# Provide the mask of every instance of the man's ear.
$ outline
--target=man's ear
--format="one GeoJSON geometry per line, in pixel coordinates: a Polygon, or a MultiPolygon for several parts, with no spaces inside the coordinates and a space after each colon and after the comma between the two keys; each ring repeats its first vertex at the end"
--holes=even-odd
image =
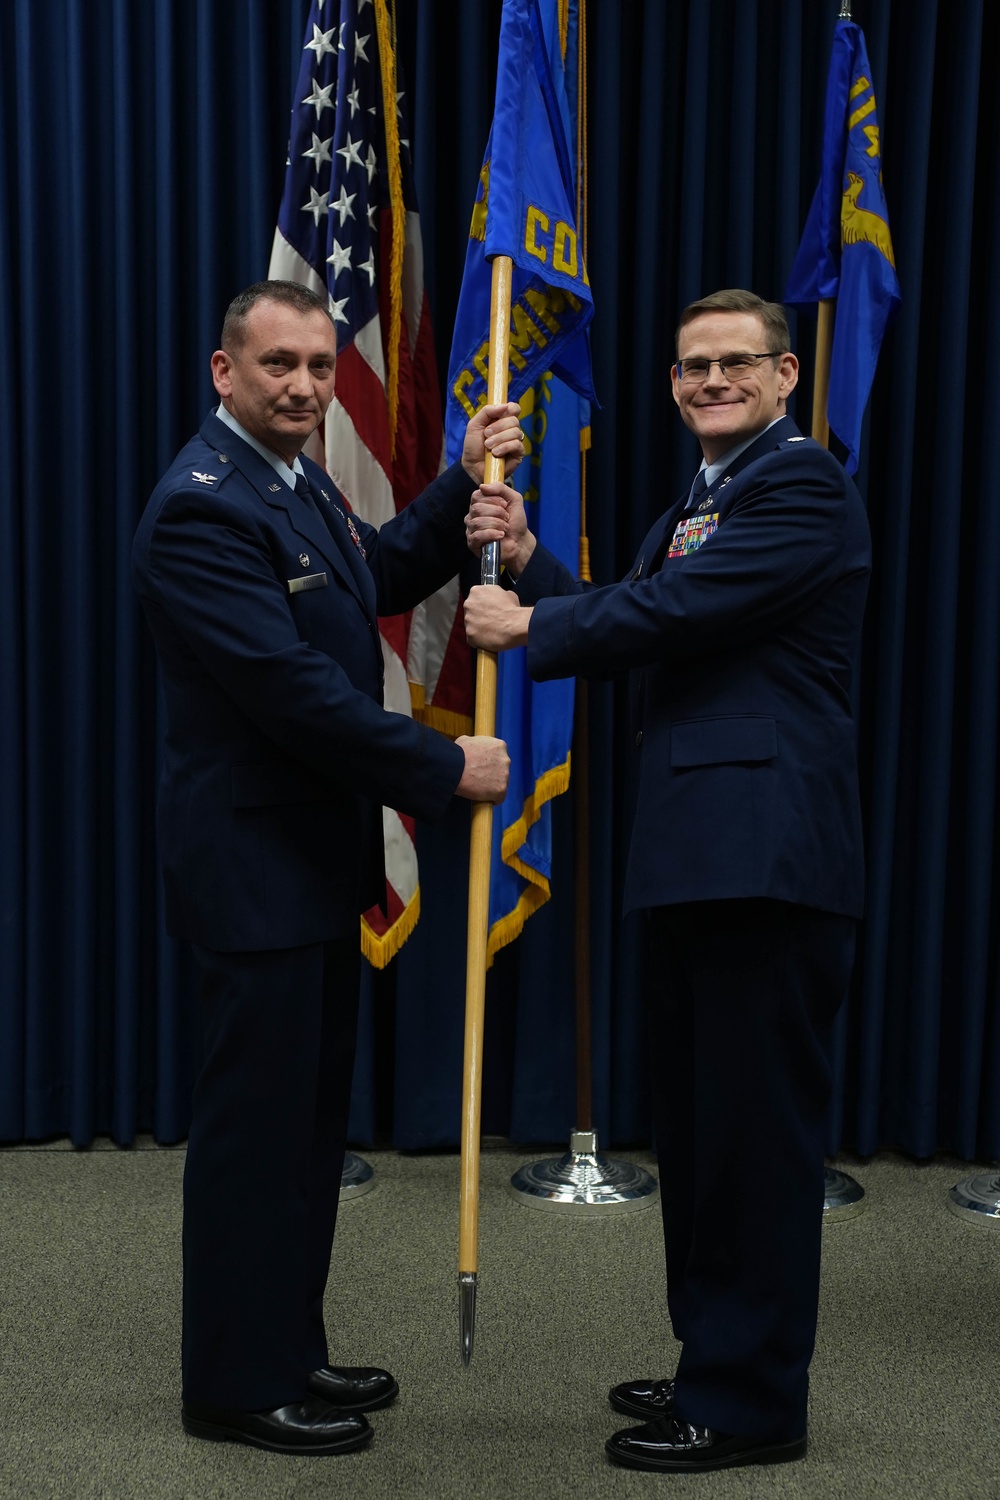
{"type": "Polygon", "coordinates": [[[217,350],[212,354],[211,366],[213,381],[216,391],[224,398],[230,396],[232,391],[231,362],[230,357],[222,350],[217,350]]]}
{"type": "Polygon", "coordinates": [[[790,352],[786,352],[782,357],[779,366],[779,395],[780,399],[786,399],[798,383],[799,363],[796,356],[790,352]]]}

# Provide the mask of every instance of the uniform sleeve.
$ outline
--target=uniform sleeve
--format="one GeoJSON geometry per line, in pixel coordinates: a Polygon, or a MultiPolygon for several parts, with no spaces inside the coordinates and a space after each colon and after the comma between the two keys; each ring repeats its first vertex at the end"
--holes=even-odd
{"type": "Polygon", "coordinates": [[[189,675],[200,667],[263,732],[290,755],[326,775],[350,776],[357,791],[412,815],[430,818],[442,815],[465,769],[463,752],[444,737],[400,714],[389,712],[353,684],[342,663],[300,638],[267,544],[241,506],[226,499],[224,492],[191,493],[183,490],[166,496],[135,557],[136,582],[169,671],[172,664],[189,675]]]}
{"type": "Polygon", "coordinates": [[[775,631],[809,607],[837,578],[851,571],[868,572],[867,529],[851,521],[853,509],[861,502],[833,458],[785,450],[750,480],[746,490],[715,533],[687,557],[667,560],[657,573],[567,598],[543,599],[535,605],[529,630],[528,663],[531,675],[540,680],[573,674],[602,677],[676,659],[707,657],[775,631]]]}
{"type": "Polygon", "coordinates": [[[376,584],[380,614],[397,614],[413,608],[460,572],[467,555],[464,521],[475,485],[458,462],[438,477],[424,492],[377,531],[368,527],[364,539],[370,568],[376,584]]]}

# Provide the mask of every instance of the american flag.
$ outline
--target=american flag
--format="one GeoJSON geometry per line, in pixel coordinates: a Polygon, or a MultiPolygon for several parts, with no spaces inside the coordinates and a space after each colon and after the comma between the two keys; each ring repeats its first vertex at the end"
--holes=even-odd
{"type": "MultiPolygon", "coordinates": [[[[293,105],[286,176],[268,276],[300,282],[328,298],[338,338],[336,393],[322,431],[311,440],[311,455],[324,465],[353,510],[378,527],[422,491],[442,467],[442,420],[432,332],[423,281],[423,260],[403,91],[398,89],[387,0],[312,0],[293,105]]],[[[411,615],[380,619],[386,670],[385,706],[397,712],[415,712],[427,722],[456,735],[471,727],[472,682],[456,581],[411,615]]],[[[419,886],[412,820],[386,807],[383,814],[386,851],[388,921],[376,907],[362,917],[362,945],[367,958],[383,968],[409,934],[419,914],[419,886]]]]}

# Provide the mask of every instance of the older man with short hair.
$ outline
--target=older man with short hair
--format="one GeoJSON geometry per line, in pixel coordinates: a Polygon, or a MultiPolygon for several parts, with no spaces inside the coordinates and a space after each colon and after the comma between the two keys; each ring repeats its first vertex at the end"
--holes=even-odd
{"type": "Polygon", "coordinates": [[[133,576],[160,658],[168,720],[157,820],[170,932],[193,946],[197,960],[205,1061],[195,1089],[184,1185],[183,1423],[189,1434],[290,1453],[335,1454],[359,1448],[373,1435],[364,1413],[392,1402],[398,1384],[384,1369],[330,1365],[323,1307],[344,1157],[359,997],[361,912],[385,899],[381,805],[428,820],[442,816],[454,796],[497,803],[504,796],[509,762],[502,740],[462,737],[455,742],[383,706],[383,666],[377,616],[407,611],[454,576],[467,556],[463,523],[489,448],[512,468],[524,450],[515,405],[486,407],[469,422],[462,459],[379,531],[352,516],[326,472],[301,453],[335,394],[336,334],[326,301],[293,282],[258,282],[233,300],[211,366],[220,404],[174,461],[148,502],[134,542],[133,576]]]}

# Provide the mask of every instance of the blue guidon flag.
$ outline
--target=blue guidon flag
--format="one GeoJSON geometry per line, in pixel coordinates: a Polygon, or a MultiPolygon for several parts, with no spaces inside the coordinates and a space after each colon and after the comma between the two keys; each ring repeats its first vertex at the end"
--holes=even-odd
{"type": "Polygon", "coordinates": [[[901,302],[882,177],[880,133],[865,41],[861,28],[851,21],[837,20],[827,88],[821,175],[785,294],[785,303],[800,310],[813,310],[820,299],[837,299],[837,308],[832,351],[827,415],[830,428],[848,449],[847,471],[857,470],[862,421],[885,328],[901,302]]]}
{"type": "Polygon", "coordinates": [[[453,338],[447,390],[446,419],[449,456],[460,452],[460,433],[471,415],[486,401],[492,257],[503,254],[513,259],[511,330],[509,344],[509,398],[515,400],[546,371],[551,371],[585,399],[593,399],[588,329],[594,308],[577,228],[575,170],[567,133],[566,101],[551,40],[558,32],[555,0],[503,0],[495,113],[480,175],[453,338]]]}
{"type": "MultiPolygon", "coordinates": [[[[398,80],[386,0],[313,0],[309,11],[300,68],[293,100],[286,175],[268,276],[303,283],[327,299],[337,332],[336,393],[321,434],[311,441],[310,455],[324,465],[352,510],[377,527],[419,494],[441,469],[442,417],[431,324],[424,290],[422,249],[403,90],[398,80]]],[[[458,734],[471,728],[472,692],[469,652],[459,625],[458,581],[412,614],[380,620],[386,669],[386,706],[398,712],[414,712],[439,728],[458,734]]],[[[380,968],[393,956],[418,917],[419,887],[412,820],[385,808],[388,920],[377,908],[364,915],[361,946],[380,968]]]]}
{"type": "MultiPolygon", "coordinates": [[[[578,165],[575,160],[576,73],[579,14],[575,0],[503,0],[495,112],[472,217],[447,381],[446,426],[448,455],[457,458],[468,419],[487,398],[492,256],[505,254],[513,260],[511,325],[508,346],[509,397],[521,402],[527,456],[512,482],[522,491],[532,531],[575,573],[580,545],[581,447],[589,444],[589,398],[593,397],[588,327],[594,310],[576,216],[578,165]]],[[[512,762],[507,797],[494,813],[487,958],[519,935],[528,916],[549,899],[552,868],[551,799],[569,788],[574,702],[574,679],[534,684],[528,674],[524,649],[502,653],[498,665],[496,733],[507,742],[512,762]]]]}

